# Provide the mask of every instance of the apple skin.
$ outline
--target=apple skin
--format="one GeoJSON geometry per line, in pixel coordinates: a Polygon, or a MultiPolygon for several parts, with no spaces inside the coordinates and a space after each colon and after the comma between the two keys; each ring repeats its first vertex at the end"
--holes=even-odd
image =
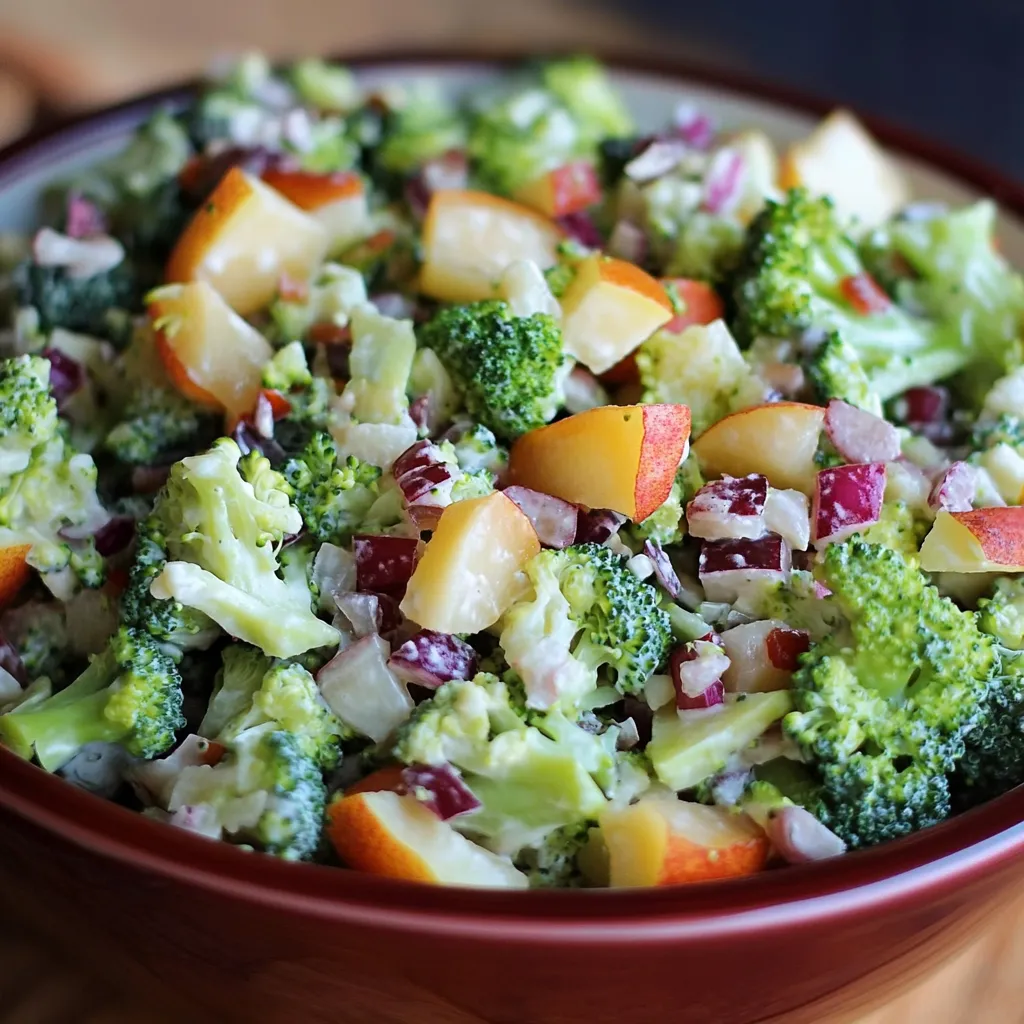
{"type": "Polygon", "coordinates": [[[580,263],[573,280],[561,300],[563,315],[562,325],[565,350],[595,374],[610,370],[673,317],[673,307],[663,285],[634,264],[595,253],[580,263]]]}
{"type": "Polygon", "coordinates": [[[520,260],[531,260],[544,270],[557,262],[556,249],[563,235],[556,224],[531,208],[490,194],[468,190],[439,190],[432,195],[423,226],[422,239],[423,264],[419,280],[419,291],[441,301],[463,303],[497,297],[501,275],[510,264],[520,260]]]}
{"type": "Polygon", "coordinates": [[[540,543],[529,519],[515,503],[498,490],[486,496],[457,502],[445,508],[409,580],[401,606],[402,612],[421,627],[445,633],[474,633],[492,626],[515,598],[519,584],[519,573],[540,550],[540,543]]]}
{"type": "Polygon", "coordinates": [[[693,450],[705,477],[765,475],[773,487],[781,489],[796,489],[813,496],[817,469],[814,459],[825,414],[822,407],[796,402],[777,402],[756,406],[731,414],[709,427],[694,441],[693,450]]]}
{"type": "Polygon", "coordinates": [[[246,316],[263,308],[275,297],[282,274],[299,281],[307,280],[326,253],[329,238],[323,226],[264,182],[237,167],[232,167],[192,218],[177,241],[166,266],[165,277],[169,283],[203,280],[209,282],[238,314],[246,316]]]}
{"type": "Polygon", "coordinates": [[[608,856],[609,882],[612,887],[628,887],[691,884],[754,874],[766,866],[770,845],[763,831],[750,819],[729,809],[686,802],[661,795],[642,799],[633,805],[605,810],[600,819],[601,833],[608,856]]]}
{"type": "Polygon", "coordinates": [[[549,217],[559,217],[579,212],[601,200],[601,184],[594,166],[586,161],[574,161],[548,171],[521,187],[515,195],[515,199],[549,217]]]}
{"type": "Polygon", "coordinates": [[[590,508],[609,509],[641,522],[666,500],[689,438],[689,408],[679,405],[655,405],[605,406],[586,411],[524,434],[512,447],[509,465],[509,481],[590,508]]]}
{"type": "Polygon", "coordinates": [[[931,530],[925,538],[920,550],[921,568],[928,572],[948,572],[971,573],[1024,571],[1024,506],[984,508],[960,512],[938,511],[931,530]]]}
{"type": "Polygon", "coordinates": [[[5,607],[13,601],[30,578],[31,570],[27,560],[31,547],[28,543],[0,548],[0,608],[5,607]]]}
{"type": "Polygon", "coordinates": [[[380,876],[427,883],[499,888],[527,888],[527,879],[507,861],[471,842],[421,804],[415,797],[386,790],[377,790],[348,794],[329,805],[327,816],[327,834],[338,854],[349,867],[380,876]]]}

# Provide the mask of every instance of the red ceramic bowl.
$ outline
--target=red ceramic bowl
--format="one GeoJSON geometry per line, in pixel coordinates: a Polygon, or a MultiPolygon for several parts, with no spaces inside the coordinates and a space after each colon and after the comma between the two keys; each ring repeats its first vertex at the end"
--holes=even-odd
{"type": "MultiPolygon", "coordinates": [[[[621,1024],[801,1022],[848,1019],[897,993],[964,945],[1024,880],[1024,789],[914,837],[827,863],[737,881],[666,890],[502,893],[404,884],[347,871],[279,862],[168,828],[83,793],[0,750],[0,901],[118,979],[140,986],[154,1007],[178,1007],[170,1019],[332,1024],[621,1024]]],[[[180,92],[143,99],[20,144],[0,157],[0,222],[31,202],[45,178],[123,136],[159,102],[181,98],[180,92]]],[[[785,120],[826,106],[732,79],[673,68],[631,73],[629,62],[615,62],[627,80],[671,92],[681,80],[715,92],[725,104],[763,103],[785,120]]],[[[944,170],[975,190],[995,195],[1011,212],[1024,215],[1024,188],[883,125],[871,125],[891,147],[944,170]]],[[[464,59],[417,56],[415,60],[479,75],[464,59]]]]}

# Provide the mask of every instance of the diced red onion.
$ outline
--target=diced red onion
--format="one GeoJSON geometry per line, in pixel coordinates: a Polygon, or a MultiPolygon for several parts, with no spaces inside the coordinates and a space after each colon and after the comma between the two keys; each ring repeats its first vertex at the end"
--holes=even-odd
{"type": "Polygon", "coordinates": [[[447,190],[460,190],[466,188],[468,177],[468,165],[466,154],[459,150],[452,150],[439,157],[426,161],[405,183],[404,196],[411,212],[418,221],[423,219],[435,192],[447,190]]]}
{"type": "Polygon", "coordinates": [[[805,808],[794,805],[772,810],[768,815],[765,827],[768,837],[777,853],[790,864],[802,864],[838,857],[846,852],[846,844],[805,808]]]}
{"type": "Polygon", "coordinates": [[[76,239],[86,239],[105,234],[107,230],[106,220],[102,212],[97,205],[77,192],[71,190],[67,197],[65,220],[65,233],[70,237],[76,239]]]}
{"type": "Polygon", "coordinates": [[[106,523],[97,530],[93,536],[97,552],[103,557],[109,557],[127,548],[131,543],[135,534],[135,520],[130,516],[119,515],[111,517],[106,523]]]}
{"type": "Polygon", "coordinates": [[[887,462],[898,458],[900,451],[900,439],[896,428],[885,419],[840,400],[833,399],[829,403],[825,415],[824,426],[830,441],[842,458],[853,463],[887,462]]]}
{"type": "Polygon", "coordinates": [[[770,631],[765,640],[765,645],[769,661],[777,669],[788,671],[795,671],[798,666],[799,656],[807,651],[810,645],[809,634],[803,630],[776,628],[770,631]]]}
{"type": "Polygon", "coordinates": [[[768,362],[761,365],[758,370],[759,375],[774,393],[781,395],[784,399],[792,399],[799,395],[805,388],[806,378],[803,368],[797,363],[781,362],[768,362]]]}
{"type": "Polygon", "coordinates": [[[719,705],[724,704],[725,690],[724,684],[720,679],[708,686],[701,694],[691,697],[679,690],[676,699],[677,710],[684,711],[693,711],[707,709],[719,705]]]}
{"type": "Polygon", "coordinates": [[[396,459],[392,466],[392,474],[399,483],[403,476],[436,464],[444,462],[442,453],[439,447],[427,438],[415,442],[396,459]]]}
{"type": "Polygon", "coordinates": [[[677,574],[668,556],[661,546],[652,540],[647,540],[644,545],[643,552],[650,560],[653,566],[655,576],[662,587],[673,599],[678,596],[682,588],[677,574]]]}
{"type": "Polygon", "coordinates": [[[578,513],[575,543],[593,543],[604,544],[611,536],[615,535],[626,520],[624,515],[608,509],[593,509],[586,511],[580,509],[578,513]]]}
{"type": "Polygon", "coordinates": [[[813,586],[813,596],[817,599],[824,599],[832,596],[832,591],[824,584],[819,581],[814,581],[813,586]]]}
{"type": "Polygon", "coordinates": [[[669,174],[683,161],[690,151],[690,147],[683,139],[654,139],[637,155],[626,164],[624,170],[625,175],[638,185],[642,185],[652,182],[669,174]]]}
{"type": "Polygon", "coordinates": [[[414,765],[405,767],[402,771],[402,788],[404,792],[415,797],[439,818],[444,821],[475,811],[483,806],[451,765],[446,763],[439,765],[414,765]]]}
{"type": "Polygon", "coordinates": [[[0,669],[4,670],[23,687],[30,682],[27,671],[17,650],[4,634],[0,631],[0,669]]]}
{"type": "Polygon", "coordinates": [[[430,420],[430,400],[429,395],[422,395],[410,402],[409,409],[409,415],[419,431],[427,431],[430,420]]]}
{"type": "Polygon", "coordinates": [[[946,420],[949,408],[949,390],[938,386],[923,386],[909,389],[893,402],[895,418],[900,422],[911,425],[935,423],[946,420]]]}
{"type": "Polygon", "coordinates": [[[704,485],[686,507],[687,529],[692,536],[708,540],[736,539],[741,538],[756,539],[765,533],[764,514],[769,488],[767,478],[756,474],[740,478],[729,477],[704,485]]]}
{"type": "Polygon", "coordinates": [[[59,410],[63,409],[69,398],[79,390],[85,382],[85,371],[81,364],[57,348],[43,348],[41,355],[50,362],[49,386],[59,410]]]}
{"type": "Polygon", "coordinates": [[[840,541],[880,520],[886,481],[886,470],[883,462],[840,466],[822,470],[817,474],[815,492],[812,508],[812,541],[819,550],[827,544],[840,541]]]}
{"type": "Polygon", "coordinates": [[[562,499],[515,484],[505,489],[503,493],[519,507],[530,520],[541,543],[546,547],[560,549],[570,546],[576,540],[579,510],[577,506],[562,499]]]}
{"type": "Polygon", "coordinates": [[[972,510],[977,486],[977,473],[974,467],[963,461],[955,461],[943,472],[935,484],[929,496],[928,502],[930,507],[937,511],[959,512],[972,510]]]}
{"type": "Polygon", "coordinates": [[[616,222],[609,237],[608,246],[609,254],[636,264],[642,264],[647,256],[648,248],[647,236],[642,229],[630,221],[622,219],[616,222]]]}
{"type": "Polygon", "coordinates": [[[335,604],[351,625],[354,636],[358,639],[380,632],[381,614],[380,603],[376,595],[371,593],[342,592],[334,595],[335,604]]]}
{"type": "Polygon", "coordinates": [[[275,466],[280,465],[286,459],[286,453],[279,443],[271,437],[264,437],[257,431],[253,425],[243,419],[239,421],[231,435],[243,455],[255,450],[260,452],[275,466]]]}
{"type": "Polygon", "coordinates": [[[726,148],[718,151],[714,156],[705,176],[703,191],[702,205],[705,210],[714,215],[721,215],[729,212],[739,200],[745,167],[745,162],[741,154],[734,150],[726,148]]]}
{"type": "Polygon", "coordinates": [[[715,137],[714,127],[709,117],[700,111],[692,104],[687,102],[679,105],[673,116],[673,124],[680,137],[691,146],[702,151],[709,148],[715,137]]]}
{"type": "Polygon", "coordinates": [[[720,645],[707,640],[698,640],[678,646],[672,653],[670,659],[670,669],[677,695],[677,707],[680,697],[692,699],[700,698],[714,683],[720,681],[722,676],[729,669],[729,659],[720,645]]]}
{"type": "Polygon", "coordinates": [[[401,598],[415,567],[420,541],[416,538],[360,535],[354,538],[353,545],[357,567],[357,586],[360,591],[382,592],[401,598]]]}
{"type": "Polygon", "coordinates": [[[337,603],[339,596],[353,591],[357,582],[355,557],[350,551],[331,543],[323,543],[316,554],[313,565],[313,581],[321,595],[328,596],[337,603]]]}
{"type": "Polygon", "coordinates": [[[758,582],[781,581],[788,576],[791,566],[791,550],[781,537],[775,534],[768,534],[758,539],[731,539],[703,542],[698,563],[698,572],[707,600],[715,602],[733,602],[748,585],[758,582]]]}
{"type": "MultiPolygon", "coordinates": [[[[436,490],[454,482],[457,469],[446,463],[440,462],[404,474],[397,480],[406,503],[410,506],[417,504],[430,504],[440,507],[448,504],[449,500],[429,502],[423,500],[436,490]]],[[[445,499],[449,498],[451,489],[449,485],[445,499]]]]}
{"type": "Polygon", "coordinates": [[[619,731],[616,741],[616,747],[620,750],[629,750],[634,748],[640,743],[640,736],[637,724],[632,717],[623,720],[619,725],[619,731]]]}
{"type": "Polygon", "coordinates": [[[428,630],[420,630],[392,652],[388,664],[394,674],[402,681],[434,689],[446,682],[457,679],[470,679],[475,674],[478,660],[476,652],[469,644],[454,635],[428,630]]]}
{"type": "Polygon", "coordinates": [[[588,211],[580,211],[557,218],[557,222],[566,235],[588,248],[593,249],[600,249],[604,247],[604,239],[588,211]]]}

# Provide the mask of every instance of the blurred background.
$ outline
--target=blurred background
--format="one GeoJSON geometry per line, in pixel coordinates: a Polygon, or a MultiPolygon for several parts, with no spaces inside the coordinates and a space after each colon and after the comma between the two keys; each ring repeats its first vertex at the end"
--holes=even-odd
{"type": "Polygon", "coordinates": [[[0,138],[9,138],[26,129],[40,111],[48,116],[103,103],[193,74],[221,52],[257,47],[279,55],[328,51],[351,53],[397,46],[460,45],[555,48],[608,47],[724,65],[810,89],[914,127],[1024,177],[1024,119],[1019,100],[1024,73],[1019,54],[1024,34],[1024,0],[798,0],[773,5],[762,0],[722,0],[701,4],[677,0],[364,0],[33,0],[0,0],[0,138]]]}

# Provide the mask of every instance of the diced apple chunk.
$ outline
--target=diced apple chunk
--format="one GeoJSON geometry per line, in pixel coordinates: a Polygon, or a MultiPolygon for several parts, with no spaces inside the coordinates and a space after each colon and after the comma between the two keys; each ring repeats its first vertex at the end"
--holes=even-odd
{"type": "Polygon", "coordinates": [[[419,283],[421,291],[433,298],[451,302],[468,302],[495,297],[503,271],[512,263],[521,260],[531,260],[543,269],[554,266],[561,233],[555,224],[532,209],[486,193],[444,189],[433,194],[424,224],[422,239],[423,265],[419,283]]]}
{"type": "Polygon", "coordinates": [[[457,832],[413,796],[382,790],[347,795],[333,802],[328,810],[327,833],[338,854],[349,867],[385,877],[439,884],[502,888],[527,888],[527,878],[506,860],[475,844],[457,832]]]}
{"type": "Polygon", "coordinates": [[[529,519],[516,504],[498,490],[483,497],[458,502],[445,508],[409,582],[401,607],[404,614],[422,627],[446,633],[474,633],[493,625],[515,598],[522,586],[521,572],[530,559],[540,551],[540,543],[529,519]]]}
{"type": "Polygon", "coordinates": [[[721,633],[721,642],[730,661],[729,668],[722,676],[727,692],[738,693],[761,692],[788,689],[794,668],[792,653],[805,644],[806,634],[788,628],[784,622],[776,620],[763,620],[739,625],[721,633]]]}
{"type": "Polygon", "coordinates": [[[900,439],[896,428],[885,419],[840,400],[831,400],[827,408],[824,423],[829,439],[841,457],[846,461],[856,463],[885,462],[897,459],[900,453],[900,439]]]}
{"type": "Polygon", "coordinates": [[[516,200],[550,217],[559,217],[578,212],[598,202],[601,197],[601,184],[594,166],[587,161],[575,161],[550,170],[521,187],[515,195],[516,200]]]}
{"type": "Polygon", "coordinates": [[[325,228],[268,185],[237,167],[231,169],[191,220],[177,242],[166,267],[166,277],[169,282],[207,281],[240,315],[248,315],[266,306],[276,295],[282,274],[297,281],[307,281],[326,253],[328,238],[325,228]]]}
{"type": "Polygon", "coordinates": [[[581,263],[573,280],[562,299],[564,347],[566,351],[596,374],[609,370],[673,317],[673,307],[663,286],[634,264],[594,254],[581,263]]]}
{"type": "Polygon", "coordinates": [[[667,499],[679,464],[685,452],[689,435],[689,410],[686,406],[667,405],[605,406],[583,412],[522,435],[514,445],[510,456],[509,475],[511,482],[591,508],[609,509],[641,522],[667,499]]]}
{"type": "Polygon", "coordinates": [[[932,527],[921,547],[921,568],[927,572],[981,573],[986,572],[1024,572],[1024,506],[984,508],[960,512],[939,511],[932,527]]]}
{"type": "Polygon", "coordinates": [[[755,539],[763,535],[765,528],[764,516],[769,487],[766,477],[755,474],[742,478],[727,477],[710,483],[701,488],[686,507],[687,528],[690,535],[707,540],[736,539],[742,538],[755,539]]]}
{"type": "Polygon", "coordinates": [[[698,563],[699,578],[708,600],[734,602],[747,588],[773,581],[782,581],[788,576],[791,566],[791,552],[785,541],[777,534],[768,534],[758,539],[732,539],[703,542],[698,563]]]}
{"type": "Polygon", "coordinates": [[[778,402],[751,407],[726,417],[710,427],[694,441],[693,450],[705,476],[716,477],[726,475],[741,477],[751,474],[763,474],[777,489],[795,488],[807,494],[813,494],[816,470],[815,458],[825,410],[817,406],[792,402],[778,402]]]}
{"type": "Polygon", "coordinates": [[[360,175],[350,171],[323,174],[277,168],[271,168],[263,173],[262,179],[302,210],[311,214],[328,232],[328,252],[337,252],[370,233],[367,195],[360,175]]]}
{"type": "Polygon", "coordinates": [[[0,609],[13,601],[28,580],[31,574],[27,559],[32,545],[24,544],[6,546],[0,549],[0,609]]]}
{"type": "Polygon", "coordinates": [[[749,818],[728,809],[686,802],[669,795],[646,796],[636,803],[625,807],[610,806],[599,818],[601,834],[608,854],[609,884],[613,887],[631,887],[688,884],[751,874],[761,870],[767,862],[769,844],[764,832],[749,818]]]}
{"type": "Polygon", "coordinates": [[[868,228],[878,225],[893,215],[910,200],[910,191],[903,172],[852,114],[844,110],[836,110],[820,123],[808,137],[790,148],[783,160],[780,172],[780,185],[784,188],[803,186],[813,194],[832,196],[839,214],[868,228]]]}
{"type": "Polygon", "coordinates": [[[194,399],[215,402],[236,419],[252,412],[260,393],[263,367],[273,355],[273,349],[261,334],[233,310],[208,282],[201,281],[163,286],[148,295],[148,313],[154,328],[157,347],[172,382],[184,393],[194,399]]]}

